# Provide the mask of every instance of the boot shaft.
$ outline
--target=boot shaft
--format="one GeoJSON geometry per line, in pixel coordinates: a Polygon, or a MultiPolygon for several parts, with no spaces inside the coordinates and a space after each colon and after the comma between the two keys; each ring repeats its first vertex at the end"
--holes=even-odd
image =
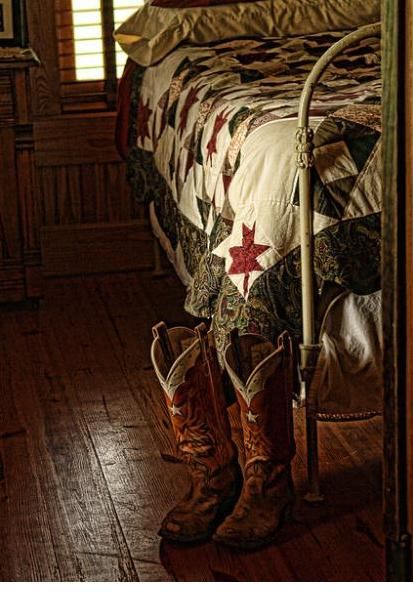
{"type": "Polygon", "coordinates": [[[295,453],[292,404],[293,380],[293,356],[291,340],[286,332],[281,335],[276,346],[258,335],[249,334],[239,337],[236,331],[232,333],[230,343],[225,352],[225,365],[235,387],[240,407],[247,467],[254,460],[272,461],[278,464],[289,464],[295,453]]]}
{"type": "Polygon", "coordinates": [[[154,339],[151,350],[151,356],[155,371],[163,388],[180,454],[184,460],[191,462],[195,459],[213,469],[216,466],[224,466],[234,458],[234,451],[221,380],[221,374],[212,337],[203,324],[193,330],[181,327],[169,329],[162,323],[154,328],[154,339]]]}

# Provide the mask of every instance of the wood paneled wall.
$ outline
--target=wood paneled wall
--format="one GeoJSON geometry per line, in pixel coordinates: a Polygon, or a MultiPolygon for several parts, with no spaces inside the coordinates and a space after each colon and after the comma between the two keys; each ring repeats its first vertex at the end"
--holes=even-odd
{"type": "Polygon", "coordinates": [[[49,226],[61,224],[106,223],[130,220],[139,217],[138,208],[131,199],[130,192],[126,179],[126,172],[124,164],[110,163],[93,163],[38,167],[36,171],[36,178],[41,198],[40,206],[43,225],[49,226]]]}
{"type": "Polygon", "coordinates": [[[36,181],[39,191],[42,220],[43,225],[95,223],[108,223],[138,219],[142,217],[142,211],[133,199],[126,178],[126,166],[120,159],[114,146],[115,118],[113,113],[91,114],[85,115],[67,115],[35,121],[34,129],[36,181]]]}
{"type": "MultiPolygon", "coordinates": [[[[137,206],[132,197],[126,179],[126,167],[117,154],[114,143],[115,113],[108,111],[66,113],[61,94],[54,10],[56,0],[31,0],[27,3],[29,43],[39,57],[41,65],[31,71],[33,140],[33,160],[26,166],[33,166],[34,187],[33,192],[33,211],[37,214],[26,219],[26,240],[24,248],[30,250],[39,266],[51,258],[47,249],[60,249],[67,251],[67,225],[84,225],[85,233],[96,224],[102,224],[101,238],[107,229],[108,241],[113,240],[113,226],[125,229],[126,236],[138,226],[141,237],[144,228],[147,228],[146,237],[150,236],[144,217],[143,209],[137,206]],[[62,244],[57,231],[62,226],[62,244]],[[52,241],[43,239],[45,235],[54,237],[52,241]],[[52,234],[46,234],[52,228],[52,234]]],[[[96,260],[95,272],[106,268],[104,261],[96,260]]],[[[60,258],[61,272],[66,274],[64,259],[60,258]]],[[[145,260],[141,264],[147,268],[151,261],[145,260]]],[[[127,259],[129,265],[134,259],[130,253],[127,259]]],[[[93,262],[89,262],[87,268],[93,272],[93,262]]],[[[132,241],[131,245],[136,249],[136,243],[132,241]]],[[[142,265],[137,261],[135,269],[142,265]]],[[[119,261],[120,268],[125,266],[119,261]]],[[[79,270],[85,269],[80,265],[79,270]]],[[[46,273],[51,271],[45,268],[46,273]]]]}

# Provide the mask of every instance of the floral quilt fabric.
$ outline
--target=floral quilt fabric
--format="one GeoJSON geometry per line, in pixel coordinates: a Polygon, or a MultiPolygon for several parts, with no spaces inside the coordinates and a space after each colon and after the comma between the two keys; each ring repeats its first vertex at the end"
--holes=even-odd
{"type": "MultiPolygon", "coordinates": [[[[197,317],[212,318],[219,350],[224,349],[230,329],[237,327],[243,332],[258,332],[270,338],[285,328],[298,336],[301,328],[301,308],[299,242],[299,209],[295,147],[298,103],[304,82],[315,62],[344,33],[330,33],[305,37],[234,40],[203,47],[180,47],[157,65],[144,70],[136,69],[133,88],[130,135],[129,176],[137,198],[154,206],[152,219],[155,229],[188,289],[186,309],[197,317]]],[[[312,126],[316,128],[313,179],[315,218],[315,269],[320,286],[333,283],[360,294],[370,294],[379,288],[381,183],[380,176],[380,45],[378,40],[368,39],[353,47],[331,65],[318,88],[312,103],[312,126]]]]}

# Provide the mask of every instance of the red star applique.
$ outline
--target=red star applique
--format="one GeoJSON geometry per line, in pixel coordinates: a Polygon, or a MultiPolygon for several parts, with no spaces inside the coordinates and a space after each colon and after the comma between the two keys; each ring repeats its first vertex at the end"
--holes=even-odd
{"type": "Polygon", "coordinates": [[[227,194],[231,183],[233,178],[233,176],[232,175],[228,175],[224,173],[222,174],[222,178],[224,189],[225,194],[227,194]]]}
{"type": "Polygon", "coordinates": [[[159,137],[161,137],[165,129],[167,124],[168,108],[168,97],[169,91],[167,91],[161,98],[158,104],[158,106],[161,110],[161,122],[159,134],[159,137]]]}
{"type": "Polygon", "coordinates": [[[181,138],[186,128],[189,112],[191,108],[198,100],[198,96],[199,88],[191,88],[186,98],[185,103],[179,115],[180,119],[180,123],[178,129],[180,133],[181,138]]]}
{"type": "Polygon", "coordinates": [[[212,166],[212,156],[217,153],[217,142],[218,136],[220,132],[228,120],[228,116],[230,112],[229,109],[226,113],[225,110],[218,114],[215,120],[213,131],[212,135],[207,145],[207,157],[206,161],[210,160],[212,166]]]}
{"type": "Polygon", "coordinates": [[[146,137],[150,138],[148,122],[149,124],[149,119],[153,112],[149,107],[149,98],[145,106],[145,104],[141,98],[138,109],[137,124],[137,133],[138,137],[141,141],[143,143],[146,137]]]}
{"type": "Polygon", "coordinates": [[[185,170],[184,180],[186,183],[189,174],[194,164],[194,154],[192,150],[189,150],[188,153],[185,170]]]}
{"type": "Polygon", "coordinates": [[[229,252],[233,260],[233,261],[228,273],[231,274],[245,274],[243,287],[244,291],[244,297],[247,296],[249,283],[250,273],[253,271],[260,271],[264,270],[257,260],[257,258],[271,247],[265,245],[255,244],[255,223],[252,229],[243,224],[243,239],[242,246],[229,248],[229,252]]]}

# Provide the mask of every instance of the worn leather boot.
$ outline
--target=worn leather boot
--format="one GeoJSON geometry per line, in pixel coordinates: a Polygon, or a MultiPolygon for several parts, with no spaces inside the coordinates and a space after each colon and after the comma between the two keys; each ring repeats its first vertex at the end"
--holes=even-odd
{"type": "Polygon", "coordinates": [[[231,343],[225,351],[225,365],[234,385],[240,406],[246,459],[242,492],[233,512],[220,526],[213,537],[216,542],[242,549],[253,549],[261,547],[271,542],[283,522],[288,516],[292,509],[294,501],[294,488],[292,480],[290,463],[295,453],[292,406],[293,360],[291,340],[286,332],[280,336],[277,347],[257,335],[246,335],[239,337],[237,332],[232,332],[231,343]]]}
{"type": "Polygon", "coordinates": [[[152,360],[156,373],[164,391],[177,444],[178,455],[190,470],[191,486],[186,496],[164,519],[159,534],[170,540],[189,543],[208,539],[225,517],[232,511],[241,491],[242,473],[237,460],[237,452],[232,440],[221,380],[221,374],[211,336],[203,323],[193,331],[182,327],[169,329],[162,323],[153,328],[154,340],[151,351],[152,360]]]}

